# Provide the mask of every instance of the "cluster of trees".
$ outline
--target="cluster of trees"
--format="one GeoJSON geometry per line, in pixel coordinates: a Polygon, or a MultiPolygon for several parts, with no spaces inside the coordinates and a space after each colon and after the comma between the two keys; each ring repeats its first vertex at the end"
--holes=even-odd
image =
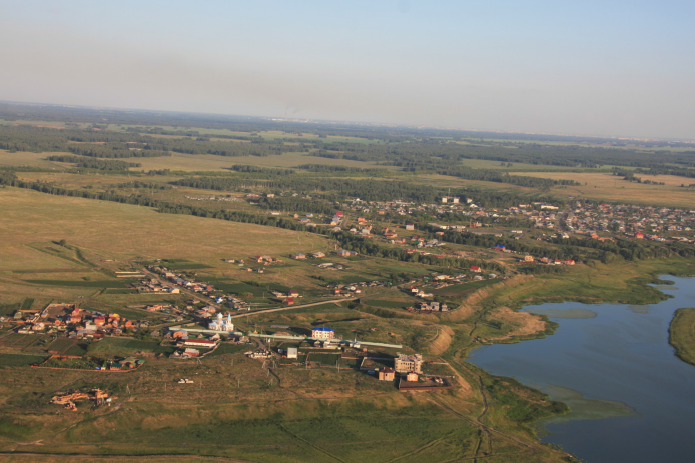
{"type": "Polygon", "coordinates": [[[52,155],[47,158],[50,161],[74,163],[76,168],[81,168],[108,171],[126,171],[130,168],[141,167],[142,164],[122,161],[87,158],[78,156],[66,155],[52,155]]]}
{"type": "Polygon", "coordinates": [[[661,185],[665,185],[665,182],[660,182],[649,180],[648,179],[644,180],[642,178],[635,176],[635,172],[643,170],[639,169],[632,171],[621,170],[617,168],[614,168],[613,173],[614,176],[622,176],[624,180],[632,182],[648,184],[661,185]]]}
{"type": "Polygon", "coordinates": [[[58,131],[53,129],[22,126],[0,126],[0,149],[16,152],[22,151],[31,152],[37,152],[52,151],[54,152],[67,151],[67,138],[63,136],[57,136],[58,131]]]}
{"type": "Polygon", "coordinates": [[[679,175],[679,170],[672,167],[672,163],[695,167],[695,152],[650,151],[612,147],[591,147],[587,146],[504,142],[478,140],[461,143],[447,139],[422,139],[398,143],[362,145],[357,143],[341,142],[325,143],[311,155],[335,159],[345,159],[399,166],[408,171],[432,169],[456,167],[465,159],[477,159],[507,163],[507,169],[513,168],[508,164],[519,163],[538,165],[560,166],[572,168],[597,168],[608,165],[620,165],[650,169],[665,173],[679,175]]]}
{"type": "Polygon", "coordinates": [[[573,180],[559,180],[519,175],[511,175],[506,172],[490,169],[478,169],[463,167],[456,167],[436,171],[442,175],[449,175],[471,180],[479,180],[512,184],[520,186],[547,190],[556,185],[581,185],[573,180]]]}
{"type": "Polygon", "coordinates": [[[99,158],[121,158],[144,157],[154,157],[171,156],[171,154],[165,151],[144,149],[147,145],[136,148],[131,148],[121,143],[107,143],[103,144],[88,144],[72,145],[68,146],[67,150],[78,155],[99,158]]]}
{"type": "Polygon", "coordinates": [[[260,174],[270,176],[284,176],[293,174],[296,172],[292,169],[284,169],[264,167],[249,165],[240,165],[236,164],[231,166],[230,170],[241,173],[252,174],[260,174]]]}
{"type": "Polygon", "coordinates": [[[143,150],[164,151],[168,151],[187,154],[209,154],[223,156],[263,156],[278,155],[289,152],[308,152],[309,148],[302,146],[285,145],[281,142],[271,141],[266,141],[262,139],[255,139],[250,143],[235,143],[223,141],[213,141],[204,138],[192,139],[182,138],[184,139],[155,139],[150,141],[144,146],[143,150]]]}
{"type": "Polygon", "coordinates": [[[159,183],[149,182],[144,182],[136,180],[136,181],[126,183],[122,183],[114,185],[115,188],[124,189],[131,188],[157,190],[169,190],[173,188],[169,185],[159,183]]]}
{"type": "Polygon", "coordinates": [[[311,164],[301,164],[303,165],[294,166],[298,169],[301,169],[306,171],[318,173],[329,172],[333,173],[337,172],[362,173],[369,172],[385,171],[385,169],[371,168],[362,168],[345,166],[333,165],[311,164]]]}
{"type": "Polygon", "coordinates": [[[275,189],[285,191],[291,191],[303,194],[317,193],[322,195],[325,199],[338,199],[348,197],[354,198],[358,197],[366,201],[386,201],[399,199],[422,202],[434,202],[440,199],[442,192],[434,187],[390,180],[341,178],[321,177],[287,176],[268,179],[252,179],[244,177],[213,177],[186,178],[173,182],[177,185],[203,189],[227,191],[241,191],[251,188],[275,189]]]}

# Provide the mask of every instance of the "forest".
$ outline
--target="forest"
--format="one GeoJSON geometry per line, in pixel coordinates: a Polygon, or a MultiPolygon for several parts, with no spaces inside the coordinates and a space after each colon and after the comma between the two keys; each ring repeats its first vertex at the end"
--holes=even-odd
{"type": "Polygon", "coordinates": [[[165,156],[172,153],[213,155],[234,157],[279,155],[285,153],[303,153],[311,156],[376,163],[376,168],[329,166],[307,163],[295,167],[313,173],[375,173],[379,166],[394,166],[405,172],[429,172],[468,179],[512,184],[545,190],[556,185],[576,185],[571,179],[561,181],[510,174],[503,169],[480,169],[462,166],[464,160],[495,161],[510,169],[516,163],[544,166],[557,166],[572,169],[609,169],[613,166],[624,166],[649,175],[678,175],[695,178],[695,147],[688,143],[675,141],[641,141],[639,147],[628,146],[627,141],[607,138],[525,134],[509,134],[427,128],[364,126],[296,122],[214,115],[137,111],[130,112],[102,109],[66,108],[47,105],[27,107],[2,102],[0,112],[0,148],[12,152],[64,152],[93,157],[115,158],[165,156]],[[11,123],[29,117],[44,121],[62,121],[64,128],[11,123]],[[265,131],[280,131],[281,137],[265,138],[258,134],[265,131]],[[339,141],[335,137],[349,137],[367,140],[373,143],[357,143],[349,140],[339,141]]]}

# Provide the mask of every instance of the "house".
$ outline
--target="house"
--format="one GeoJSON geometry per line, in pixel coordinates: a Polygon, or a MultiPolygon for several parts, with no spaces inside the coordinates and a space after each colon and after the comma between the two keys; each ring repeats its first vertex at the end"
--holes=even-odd
{"type": "Polygon", "coordinates": [[[294,254],[290,255],[291,258],[297,260],[302,260],[306,259],[306,256],[304,254],[300,253],[296,254],[294,254]]]}
{"type": "Polygon", "coordinates": [[[185,347],[200,347],[211,348],[215,346],[216,345],[216,341],[209,340],[193,339],[186,339],[183,343],[184,348],[185,347]]]}
{"type": "Polygon", "coordinates": [[[505,251],[506,247],[505,246],[500,244],[496,244],[493,248],[494,250],[501,251],[505,251]]]}
{"type": "Polygon", "coordinates": [[[354,251],[343,250],[339,250],[337,254],[342,257],[347,257],[356,256],[358,253],[354,251]]]}
{"type": "Polygon", "coordinates": [[[321,258],[325,257],[325,255],[324,253],[319,251],[320,252],[314,252],[313,255],[314,258],[321,258]]]}
{"type": "Polygon", "coordinates": [[[397,353],[397,357],[395,360],[395,368],[396,372],[406,374],[412,372],[422,374],[422,362],[423,362],[421,354],[407,354],[397,353]]]}
{"type": "Polygon", "coordinates": [[[406,224],[405,229],[408,230],[415,230],[415,225],[411,223],[407,223],[409,224],[406,224]]]}
{"type": "Polygon", "coordinates": [[[526,255],[525,257],[524,255],[524,262],[534,262],[534,257],[530,255],[526,255]]]}
{"type": "Polygon", "coordinates": [[[386,381],[394,381],[395,379],[395,370],[392,368],[388,367],[384,367],[379,370],[379,380],[386,381]]]}
{"type": "Polygon", "coordinates": [[[335,339],[335,331],[330,328],[321,327],[312,329],[311,336],[317,339],[335,339]]]}
{"type": "Polygon", "coordinates": [[[177,330],[172,333],[172,337],[175,339],[184,339],[188,337],[187,331],[180,329],[178,330],[177,330]]]}
{"type": "Polygon", "coordinates": [[[283,304],[288,305],[293,305],[294,303],[294,298],[290,297],[286,297],[283,302],[283,304]]]}
{"type": "Polygon", "coordinates": [[[196,349],[190,348],[185,348],[184,353],[183,351],[182,357],[197,357],[200,355],[200,351],[196,349]]]}
{"type": "Polygon", "coordinates": [[[471,266],[471,268],[470,268],[472,272],[480,273],[482,271],[481,267],[477,266],[471,266]]]}
{"type": "Polygon", "coordinates": [[[299,293],[298,290],[292,289],[288,292],[288,296],[291,297],[299,297],[299,293]]]}

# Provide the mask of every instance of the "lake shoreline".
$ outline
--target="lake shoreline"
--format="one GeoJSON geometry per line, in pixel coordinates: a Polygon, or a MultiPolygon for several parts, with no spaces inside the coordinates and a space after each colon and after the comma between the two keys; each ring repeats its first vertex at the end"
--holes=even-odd
{"type": "MultiPolygon", "coordinates": [[[[695,385],[695,370],[674,355],[674,351],[669,343],[668,328],[678,308],[694,306],[687,298],[695,299],[695,288],[689,289],[692,284],[686,277],[661,276],[673,281],[674,285],[664,285],[664,280],[654,278],[668,297],[655,304],[635,305],[607,303],[582,306],[578,302],[546,303],[542,307],[528,306],[522,310],[533,313],[538,311],[559,321],[556,336],[542,337],[509,348],[502,344],[486,344],[470,353],[469,361],[492,375],[511,377],[530,387],[549,395],[550,399],[568,404],[574,410],[568,414],[541,420],[531,425],[542,442],[562,445],[566,450],[583,458],[587,456],[581,434],[592,435],[590,427],[606,428],[607,432],[614,427],[634,428],[645,433],[650,423],[663,419],[662,412],[655,411],[654,402],[660,399],[658,372],[665,365],[669,370],[661,373],[667,377],[685,377],[695,385]],[[615,385],[621,381],[620,375],[611,378],[611,370],[626,375],[626,393],[615,385]],[[598,387],[580,376],[588,376],[595,375],[594,381],[611,387],[598,387]],[[649,363],[651,370],[641,371],[636,367],[640,362],[649,363]],[[549,373],[546,369],[556,369],[564,371],[565,376],[549,373]],[[568,367],[574,360],[577,370],[568,367]],[[544,352],[553,349],[559,350],[555,354],[544,352]],[[492,350],[500,352],[495,355],[488,355],[492,350]],[[539,364],[532,364],[532,360],[539,360],[539,364]],[[543,361],[544,355],[552,357],[543,361]],[[559,387],[565,394],[558,394],[559,387]]],[[[683,396],[688,408],[695,412],[695,401],[683,396]]],[[[685,392],[676,386],[675,396],[679,397],[685,392]]],[[[608,461],[599,458],[588,461],[608,461]]],[[[691,423],[684,417],[684,425],[691,423]]],[[[679,461],[678,455],[671,461],[679,461]]]]}

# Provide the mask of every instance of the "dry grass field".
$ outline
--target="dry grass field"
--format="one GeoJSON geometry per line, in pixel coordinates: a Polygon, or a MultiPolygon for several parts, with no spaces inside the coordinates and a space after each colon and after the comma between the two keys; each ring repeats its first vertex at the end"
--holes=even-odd
{"type": "Polygon", "coordinates": [[[582,186],[552,189],[555,194],[570,195],[580,198],[620,202],[627,200],[631,203],[647,205],[658,205],[690,208],[695,207],[695,190],[680,187],[681,183],[687,185],[694,183],[692,179],[674,176],[649,176],[639,175],[643,180],[647,179],[666,183],[666,185],[652,185],[629,182],[607,173],[572,173],[527,172],[518,175],[523,175],[546,178],[574,180],[582,184],[582,186]]]}
{"type": "Polygon", "coordinates": [[[512,191],[521,194],[537,194],[538,190],[505,183],[492,182],[479,180],[468,180],[452,176],[433,174],[419,174],[407,178],[417,183],[421,183],[444,188],[472,188],[487,191],[512,191]]]}
{"type": "Polygon", "coordinates": [[[69,164],[49,161],[45,159],[51,155],[63,155],[67,153],[47,152],[40,153],[26,152],[19,152],[11,153],[5,150],[0,150],[0,165],[16,167],[21,166],[37,167],[49,169],[54,169],[61,170],[69,164]]]}
{"type": "Polygon", "coordinates": [[[182,258],[200,262],[217,261],[224,257],[245,257],[258,254],[287,254],[296,250],[317,248],[325,242],[322,237],[280,229],[183,215],[160,214],[150,208],[77,198],[61,197],[13,188],[2,188],[0,192],[0,208],[3,212],[3,219],[0,223],[0,270],[70,267],[69,263],[38,251],[28,245],[35,242],[48,242],[63,239],[82,248],[92,260],[101,258],[125,260],[138,256],[145,259],[162,258],[182,258]]]}
{"type": "MultiPolygon", "coordinates": [[[[447,392],[408,394],[398,392],[393,383],[381,381],[363,372],[315,365],[311,368],[283,365],[273,368],[272,374],[262,367],[263,362],[235,353],[206,358],[202,363],[148,358],[144,366],[134,373],[112,374],[89,371],[36,370],[26,367],[4,368],[0,396],[6,405],[0,430],[0,452],[48,454],[44,457],[32,456],[43,461],[62,461],[60,455],[93,456],[89,461],[98,461],[99,456],[113,454],[126,461],[148,461],[149,455],[171,455],[170,461],[256,461],[290,463],[303,461],[356,463],[377,462],[431,463],[474,459],[487,449],[494,453],[485,460],[502,462],[559,461],[561,453],[531,443],[534,437],[527,431],[515,430],[505,411],[517,403],[490,401],[488,415],[492,426],[504,432],[494,432],[489,448],[486,435],[472,417],[478,414],[482,406],[478,391],[458,387],[459,378],[468,382],[474,379],[467,371],[451,379],[457,387],[447,392]],[[84,402],[73,412],[48,403],[54,392],[99,386],[117,396],[111,406],[94,409],[84,402]],[[179,378],[190,378],[194,383],[178,384],[179,378]]],[[[530,399],[545,410],[550,404],[539,395],[531,395],[530,399]]],[[[14,461],[32,461],[13,454],[14,461]]]]}
{"type": "MultiPolygon", "coordinates": [[[[313,164],[343,166],[368,169],[376,167],[391,170],[398,169],[392,166],[376,166],[376,163],[339,159],[334,159],[311,156],[306,153],[288,153],[263,157],[255,156],[242,156],[238,157],[196,154],[173,153],[172,156],[162,157],[138,158],[126,159],[127,162],[139,163],[143,167],[131,168],[130,171],[144,171],[166,169],[174,171],[228,171],[230,167],[235,164],[285,168],[306,164],[313,164]]],[[[61,170],[71,167],[72,164],[45,160],[49,155],[65,155],[66,153],[45,152],[41,153],[23,152],[10,153],[4,150],[0,150],[0,165],[11,166],[25,166],[61,170]]]]}

